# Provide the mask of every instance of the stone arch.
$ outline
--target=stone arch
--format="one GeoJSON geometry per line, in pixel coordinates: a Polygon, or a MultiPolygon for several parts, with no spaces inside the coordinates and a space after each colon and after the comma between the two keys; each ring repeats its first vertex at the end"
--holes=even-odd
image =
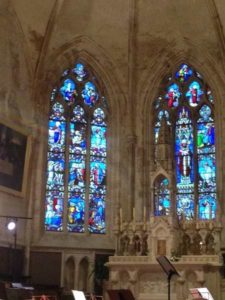
{"type": "Polygon", "coordinates": [[[89,273],[89,259],[85,256],[79,261],[78,270],[78,289],[83,291],[86,292],[88,291],[88,287],[89,273]]]}
{"type": "MultiPolygon", "coordinates": [[[[99,80],[107,98],[108,105],[107,109],[109,114],[114,117],[109,117],[108,134],[110,137],[108,143],[110,167],[114,171],[108,173],[107,183],[111,188],[108,189],[108,197],[115,200],[107,204],[106,218],[108,224],[113,223],[114,216],[108,211],[116,211],[119,201],[119,189],[118,182],[121,182],[119,168],[115,167],[121,163],[121,154],[117,151],[121,142],[122,136],[122,130],[126,127],[123,122],[127,104],[126,99],[117,78],[118,74],[113,73],[116,68],[101,48],[96,45],[91,39],[83,36],[78,36],[71,42],[58,49],[48,58],[48,62],[39,69],[36,81],[34,85],[35,91],[34,97],[37,102],[36,112],[37,122],[41,126],[38,130],[40,134],[38,138],[41,145],[46,145],[47,127],[47,118],[50,101],[50,93],[55,83],[59,81],[61,75],[64,69],[72,66],[76,58],[81,60],[88,65],[99,80]]],[[[43,195],[40,195],[44,185],[43,179],[35,178],[41,185],[40,189],[35,189],[36,195],[40,200],[34,204],[35,208],[42,211],[41,217],[44,213],[43,208],[43,195]]],[[[39,161],[39,165],[44,165],[45,160],[43,156],[42,162],[39,161]]],[[[37,224],[41,223],[41,218],[37,217],[37,224]]],[[[41,151],[46,152],[46,146],[43,146],[41,151]]],[[[108,231],[110,235],[113,231],[108,231]]]]}
{"type": "Polygon", "coordinates": [[[74,288],[75,272],[75,261],[73,256],[69,256],[65,262],[64,273],[64,286],[66,290],[70,290],[74,288]]]}

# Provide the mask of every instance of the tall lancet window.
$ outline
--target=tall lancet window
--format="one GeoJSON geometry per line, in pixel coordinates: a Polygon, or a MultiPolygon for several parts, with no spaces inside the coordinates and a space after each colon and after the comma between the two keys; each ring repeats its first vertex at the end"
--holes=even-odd
{"type": "Polygon", "coordinates": [[[73,68],[65,70],[57,85],[53,90],[51,95],[48,134],[47,173],[45,207],[45,227],[46,231],[64,231],[82,233],[86,231],[93,233],[105,233],[106,228],[105,221],[106,183],[107,157],[107,138],[106,140],[107,128],[106,101],[101,92],[101,88],[99,82],[89,69],[81,62],[76,62],[73,68]]]}
{"type": "Polygon", "coordinates": [[[214,100],[210,89],[204,80],[202,76],[191,67],[186,64],[182,64],[174,74],[167,76],[164,82],[164,89],[154,103],[155,117],[154,133],[155,145],[159,142],[160,131],[163,123],[170,127],[172,131],[172,136],[171,149],[173,154],[171,158],[174,166],[174,173],[176,192],[176,207],[178,216],[189,220],[195,218],[207,220],[216,218],[216,209],[217,205],[216,192],[216,167],[215,144],[214,113],[214,100]]]}
{"type": "Polygon", "coordinates": [[[160,176],[155,180],[154,185],[154,199],[155,197],[154,206],[154,215],[157,216],[164,216],[169,215],[171,206],[170,201],[169,183],[168,179],[163,176],[160,176]]]}

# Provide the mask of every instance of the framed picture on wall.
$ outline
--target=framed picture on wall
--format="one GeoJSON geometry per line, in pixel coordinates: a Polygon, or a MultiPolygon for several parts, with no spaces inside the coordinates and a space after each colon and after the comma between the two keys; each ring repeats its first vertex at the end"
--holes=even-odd
{"type": "Polygon", "coordinates": [[[12,191],[17,194],[22,194],[24,191],[24,184],[25,178],[27,174],[28,146],[29,142],[28,136],[25,132],[18,128],[15,129],[5,124],[0,123],[0,189],[7,191],[12,191]]]}

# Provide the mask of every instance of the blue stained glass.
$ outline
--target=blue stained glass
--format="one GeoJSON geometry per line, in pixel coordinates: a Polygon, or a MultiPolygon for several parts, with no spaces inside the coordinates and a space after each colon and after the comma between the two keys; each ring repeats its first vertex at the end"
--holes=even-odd
{"type": "Polygon", "coordinates": [[[156,216],[169,215],[170,209],[170,193],[168,188],[169,182],[167,178],[165,178],[160,181],[161,182],[156,182],[155,189],[155,214],[156,216]]]}
{"type": "Polygon", "coordinates": [[[96,89],[95,85],[91,82],[86,82],[83,90],[82,91],[82,98],[84,99],[84,103],[89,106],[93,106],[97,101],[99,97],[97,92],[96,89]]]}
{"type": "Polygon", "coordinates": [[[203,105],[199,111],[200,118],[198,119],[198,123],[201,122],[206,122],[213,121],[213,118],[211,116],[211,108],[209,106],[205,105],[203,105]]]}
{"type": "Polygon", "coordinates": [[[45,226],[46,230],[51,231],[62,231],[62,226],[63,206],[64,194],[63,192],[55,191],[48,191],[46,194],[46,198],[45,217],[45,226]]]}
{"type": "Polygon", "coordinates": [[[91,128],[91,147],[90,152],[91,150],[91,155],[102,156],[106,157],[106,127],[104,127],[92,125],[91,128]]]}
{"type": "Polygon", "coordinates": [[[160,129],[161,125],[161,122],[164,117],[166,119],[167,125],[171,125],[170,119],[169,118],[169,114],[167,110],[160,110],[158,114],[158,118],[156,123],[155,124],[155,143],[157,143],[160,129]]]}
{"type": "Polygon", "coordinates": [[[199,180],[199,184],[198,188],[200,192],[202,192],[215,191],[216,187],[216,171],[215,158],[215,154],[211,154],[209,155],[198,155],[198,166],[199,180]]]}
{"type": "Polygon", "coordinates": [[[180,91],[179,90],[179,86],[176,84],[174,83],[168,87],[167,94],[166,93],[165,97],[168,101],[168,106],[169,108],[176,107],[179,105],[179,99],[181,95],[180,91]]]}
{"type": "Polygon", "coordinates": [[[92,123],[92,124],[101,125],[106,125],[105,120],[104,122],[105,118],[105,114],[104,112],[101,108],[97,108],[94,112],[93,116],[94,116],[92,123]]]}
{"type": "Polygon", "coordinates": [[[91,157],[90,168],[90,193],[94,193],[98,191],[100,193],[105,193],[106,191],[106,160],[105,158],[91,157]]]}
{"type": "Polygon", "coordinates": [[[76,78],[77,80],[81,82],[81,81],[85,80],[84,79],[87,75],[87,71],[85,69],[84,65],[80,63],[78,63],[75,65],[75,69],[74,67],[73,72],[77,75],[76,78]]]}
{"type": "Polygon", "coordinates": [[[177,197],[177,213],[179,217],[179,218],[183,218],[182,217],[188,220],[190,220],[194,218],[194,195],[192,194],[178,194],[177,197]]]}
{"type": "Polygon", "coordinates": [[[74,96],[77,95],[76,86],[73,80],[69,79],[66,79],[63,83],[63,84],[60,89],[60,92],[62,96],[64,99],[65,100],[71,103],[74,101],[74,96]]]}
{"type": "Polygon", "coordinates": [[[199,196],[199,200],[198,215],[199,219],[207,220],[214,219],[215,219],[216,215],[216,194],[212,193],[208,193],[204,194],[200,194],[199,196]]]}
{"type": "Polygon", "coordinates": [[[89,217],[88,221],[89,227],[89,231],[92,233],[105,233],[106,229],[105,222],[105,195],[97,192],[93,194],[90,194],[89,207],[89,217]]]}
{"type": "Polygon", "coordinates": [[[193,191],[194,174],[193,155],[194,146],[193,141],[193,127],[190,120],[189,111],[183,107],[178,111],[179,118],[176,123],[175,134],[175,143],[176,165],[176,171],[177,185],[178,191],[184,193],[193,191]]]}
{"type": "Polygon", "coordinates": [[[70,123],[70,142],[69,149],[70,153],[81,154],[86,154],[86,124],[78,123],[70,123]]]}
{"type": "Polygon", "coordinates": [[[81,233],[85,231],[84,229],[85,217],[85,194],[75,190],[75,192],[73,193],[69,193],[68,204],[68,222],[67,227],[69,232],[74,232],[81,233]]]}
{"type": "Polygon", "coordinates": [[[48,153],[48,157],[47,174],[47,189],[50,190],[59,190],[63,191],[64,189],[64,175],[65,165],[64,154],[62,153],[48,153]]]}
{"type": "Polygon", "coordinates": [[[193,72],[190,67],[186,64],[182,64],[180,67],[180,69],[176,72],[175,76],[180,82],[184,82],[186,81],[192,76],[193,72]]]}
{"type": "Polygon", "coordinates": [[[186,97],[188,98],[190,106],[194,107],[197,106],[200,100],[202,95],[203,95],[203,92],[201,88],[199,83],[197,81],[193,81],[189,86],[189,88],[187,92],[186,93],[186,97]]]}
{"type": "Polygon", "coordinates": [[[61,121],[65,120],[65,117],[62,115],[64,114],[64,110],[63,105],[59,103],[55,103],[52,108],[52,114],[50,115],[50,119],[57,120],[61,120],[61,121]]]}
{"type": "Polygon", "coordinates": [[[203,154],[211,153],[215,152],[215,133],[214,124],[212,123],[199,123],[197,126],[197,151],[199,154],[203,154]]]}
{"type": "Polygon", "coordinates": [[[49,151],[53,151],[62,152],[65,150],[65,141],[66,123],[64,122],[52,120],[49,120],[49,134],[48,141],[49,151]]]}
{"type": "Polygon", "coordinates": [[[75,107],[73,111],[74,116],[72,117],[71,121],[83,123],[87,123],[85,119],[85,113],[83,108],[79,105],[75,106],[75,107]]]}
{"type": "Polygon", "coordinates": [[[69,191],[73,191],[76,189],[84,188],[85,186],[86,173],[85,166],[85,160],[84,156],[80,155],[71,155],[73,154],[69,155],[69,178],[68,187],[69,191]]]}

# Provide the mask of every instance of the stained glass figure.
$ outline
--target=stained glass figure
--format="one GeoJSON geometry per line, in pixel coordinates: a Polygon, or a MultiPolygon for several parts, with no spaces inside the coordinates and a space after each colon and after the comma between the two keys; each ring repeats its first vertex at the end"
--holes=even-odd
{"type": "Polygon", "coordinates": [[[193,81],[189,86],[189,88],[187,92],[186,93],[186,97],[188,98],[190,106],[195,107],[197,106],[203,94],[204,94],[199,83],[197,81],[193,81]]]}
{"type": "Polygon", "coordinates": [[[207,155],[198,155],[198,164],[199,184],[199,192],[202,192],[215,191],[216,185],[216,175],[215,158],[215,154],[209,154],[207,155]]]}
{"type": "Polygon", "coordinates": [[[71,154],[70,156],[69,154],[69,174],[68,187],[69,191],[73,191],[76,189],[84,188],[85,186],[86,173],[85,162],[84,156],[80,155],[75,155],[71,154]]]}
{"type": "Polygon", "coordinates": [[[92,125],[91,128],[91,155],[102,156],[106,157],[106,127],[104,127],[92,125]]]}
{"type": "Polygon", "coordinates": [[[56,190],[63,191],[64,189],[64,178],[65,164],[64,153],[55,153],[49,152],[48,155],[47,175],[47,189],[50,190],[56,190]]]}
{"type": "Polygon", "coordinates": [[[162,119],[165,118],[168,126],[172,125],[171,124],[171,123],[169,119],[169,114],[167,110],[163,110],[159,111],[156,123],[155,124],[155,143],[159,142],[158,141],[159,133],[161,125],[162,119]]]}
{"type": "Polygon", "coordinates": [[[93,117],[94,115],[93,121],[92,119],[92,124],[101,125],[106,125],[105,120],[105,115],[104,111],[100,108],[97,108],[94,112],[93,117]]]}
{"type": "Polygon", "coordinates": [[[45,214],[45,226],[46,230],[51,231],[62,231],[62,224],[63,206],[64,194],[63,192],[55,191],[47,191],[46,195],[45,214]]]}
{"type": "Polygon", "coordinates": [[[76,75],[76,77],[77,81],[81,82],[81,81],[85,80],[84,79],[87,75],[87,71],[85,69],[84,65],[80,63],[78,63],[75,65],[75,69],[74,67],[73,71],[76,75]]]}
{"type": "Polygon", "coordinates": [[[186,81],[192,76],[193,72],[191,68],[186,64],[182,64],[180,67],[180,69],[176,72],[175,76],[180,82],[184,82],[186,81]]]}
{"type": "Polygon", "coordinates": [[[87,132],[86,134],[87,129],[87,125],[86,124],[78,123],[70,123],[70,142],[69,149],[70,153],[81,154],[86,154],[86,138],[87,132]]]}
{"type": "Polygon", "coordinates": [[[100,192],[96,191],[95,193],[90,195],[89,210],[89,220],[88,218],[89,231],[92,233],[105,233],[106,229],[105,220],[105,195],[101,194],[100,192]]]}
{"type": "Polygon", "coordinates": [[[207,220],[214,219],[215,219],[216,215],[216,194],[212,193],[203,193],[205,194],[200,194],[199,199],[198,215],[199,219],[207,220]]]}
{"type": "Polygon", "coordinates": [[[194,149],[193,140],[193,127],[191,122],[190,115],[189,111],[183,106],[179,111],[179,115],[178,119],[176,123],[175,134],[175,145],[176,165],[176,169],[177,187],[179,192],[191,192],[193,189],[194,176],[193,161],[193,147],[194,149]]]}
{"type": "Polygon", "coordinates": [[[106,187],[107,129],[107,121],[105,109],[107,109],[107,103],[106,99],[97,89],[95,82],[95,76],[82,62],[76,61],[73,68],[65,69],[60,79],[60,81],[53,89],[50,96],[50,109],[48,127],[48,145],[45,208],[45,229],[48,231],[65,231],[78,233],[82,233],[88,230],[91,233],[97,233],[102,234],[106,232],[105,219],[106,187]],[[62,215],[66,215],[63,209],[67,204],[67,215],[64,221],[62,215]],[[89,222],[85,222],[85,213],[87,220],[89,222]]]}
{"type": "Polygon", "coordinates": [[[50,119],[57,120],[61,120],[61,121],[65,120],[64,113],[64,109],[62,104],[56,102],[53,106],[52,109],[52,114],[50,115],[50,119]]]}
{"type": "Polygon", "coordinates": [[[77,95],[76,86],[73,80],[69,79],[64,80],[63,84],[60,89],[60,92],[63,98],[70,103],[73,103],[74,101],[74,97],[77,95]]]}
{"type": "MultiPolygon", "coordinates": [[[[166,101],[161,101],[161,90],[158,98],[153,103],[153,107],[155,114],[154,121],[154,140],[157,145],[159,141],[160,130],[162,123],[166,121],[173,131],[174,142],[173,147],[175,167],[176,183],[176,199],[177,213],[180,218],[184,217],[185,219],[190,220],[194,218],[207,219],[216,218],[216,207],[217,203],[216,196],[216,165],[215,142],[214,102],[214,100],[210,87],[204,81],[203,76],[184,62],[175,72],[164,77],[162,85],[167,88],[167,92],[165,96],[166,101]],[[172,109],[165,110],[166,105],[172,109]],[[168,83],[168,78],[171,78],[171,84],[168,83]],[[197,209],[194,208],[197,203],[197,209]]],[[[155,215],[160,215],[161,207],[164,207],[160,203],[160,193],[154,195],[156,200],[155,207],[155,215]]],[[[160,186],[156,187],[154,184],[155,189],[160,191],[160,186]]],[[[155,159],[158,159],[155,153],[155,159]]]]}
{"type": "Polygon", "coordinates": [[[90,192],[93,193],[97,192],[97,191],[101,193],[105,193],[106,189],[106,162],[105,158],[98,158],[93,156],[91,157],[90,168],[90,192]]]}
{"type": "Polygon", "coordinates": [[[85,194],[81,193],[79,189],[75,189],[74,193],[69,193],[68,202],[68,223],[67,227],[69,232],[74,232],[81,233],[85,231],[84,229],[85,217],[85,194]]]}
{"type": "Polygon", "coordinates": [[[85,112],[83,108],[79,105],[75,106],[75,107],[73,111],[73,116],[71,120],[71,121],[83,123],[87,123],[85,116],[85,112]]]}
{"type": "Polygon", "coordinates": [[[97,92],[96,89],[95,85],[91,82],[86,82],[82,91],[82,98],[84,99],[84,103],[89,106],[93,106],[97,101],[99,97],[97,92]]]}
{"type": "Polygon", "coordinates": [[[194,218],[194,195],[192,194],[178,194],[177,197],[177,214],[179,218],[183,219],[190,220],[194,218]]]}
{"type": "Polygon", "coordinates": [[[54,151],[63,152],[65,149],[65,140],[66,126],[65,122],[57,121],[53,120],[49,120],[49,137],[48,139],[49,151],[54,151]]]}
{"type": "Polygon", "coordinates": [[[179,90],[179,86],[176,84],[174,83],[168,87],[167,94],[166,93],[165,97],[168,101],[168,106],[169,108],[176,107],[179,105],[179,99],[181,95],[180,91],[179,90]]]}
{"type": "Polygon", "coordinates": [[[155,183],[155,197],[154,202],[155,216],[162,216],[169,215],[170,211],[170,193],[168,188],[169,184],[169,182],[167,178],[162,178],[164,179],[158,180],[155,183]]]}

